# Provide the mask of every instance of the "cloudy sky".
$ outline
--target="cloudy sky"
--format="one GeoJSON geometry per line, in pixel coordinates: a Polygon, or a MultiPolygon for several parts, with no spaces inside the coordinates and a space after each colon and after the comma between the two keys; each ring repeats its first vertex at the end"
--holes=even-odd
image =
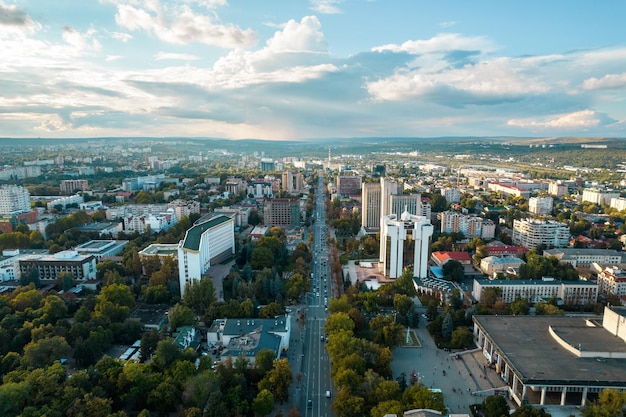
{"type": "Polygon", "coordinates": [[[385,136],[625,136],[626,118],[626,0],[543,0],[510,1],[353,0],[0,0],[0,137],[192,136],[229,138],[292,139],[385,136]]]}

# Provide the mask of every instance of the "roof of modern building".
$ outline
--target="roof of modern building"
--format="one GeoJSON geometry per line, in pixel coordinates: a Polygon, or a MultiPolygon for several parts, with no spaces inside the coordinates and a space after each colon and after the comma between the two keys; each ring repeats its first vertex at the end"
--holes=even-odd
{"type": "Polygon", "coordinates": [[[120,222],[95,222],[93,223],[88,223],[78,227],[79,230],[86,231],[100,231],[105,230],[110,228],[114,228],[119,226],[120,222]]]}
{"type": "Polygon", "coordinates": [[[479,279],[473,279],[477,282],[482,285],[505,286],[514,286],[525,285],[529,286],[548,285],[559,285],[563,284],[568,285],[595,286],[597,285],[595,282],[583,280],[570,281],[558,280],[501,280],[479,279]]]}
{"type": "Polygon", "coordinates": [[[582,248],[557,248],[555,249],[548,249],[544,250],[544,256],[553,256],[557,257],[562,256],[623,256],[624,252],[619,251],[612,249],[604,249],[582,248]]]}
{"type": "Polygon", "coordinates": [[[273,334],[260,331],[250,332],[239,337],[235,337],[231,338],[225,349],[221,354],[222,358],[230,356],[235,357],[241,356],[248,357],[255,357],[261,350],[268,349],[276,353],[279,351],[281,342],[281,337],[273,334]]]}
{"type": "Polygon", "coordinates": [[[178,244],[151,244],[138,253],[141,255],[170,256],[177,256],[178,244]]]}
{"type": "Polygon", "coordinates": [[[504,355],[507,362],[511,365],[527,384],[550,384],[620,386],[626,385],[626,359],[578,357],[565,349],[550,333],[550,328],[562,339],[581,350],[605,352],[626,352],[626,343],[603,328],[598,318],[546,316],[474,316],[475,323],[487,333],[498,353],[504,355]]]}
{"type": "Polygon", "coordinates": [[[186,233],[183,245],[183,248],[196,251],[200,249],[199,248],[201,237],[203,233],[212,228],[230,221],[231,222],[233,221],[229,216],[219,215],[212,218],[205,222],[197,224],[190,228],[186,233]]]}
{"type": "Polygon", "coordinates": [[[437,251],[432,253],[432,257],[433,256],[442,264],[450,260],[455,260],[461,262],[471,262],[471,258],[468,252],[462,251],[458,251],[454,252],[450,251],[437,251]]]}
{"type": "Polygon", "coordinates": [[[486,262],[487,263],[503,265],[504,264],[524,264],[525,262],[521,259],[511,256],[500,257],[496,256],[489,256],[482,259],[482,262],[486,262]]]}

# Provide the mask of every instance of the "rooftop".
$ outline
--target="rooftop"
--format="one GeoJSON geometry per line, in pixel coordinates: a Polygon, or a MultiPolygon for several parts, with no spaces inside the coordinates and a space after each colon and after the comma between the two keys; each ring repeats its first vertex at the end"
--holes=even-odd
{"type": "Polygon", "coordinates": [[[624,386],[626,382],[626,359],[600,358],[591,358],[579,357],[564,349],[549,332],[550,328],[571,346],[577,346],[584,351],[606,351],[626,353],[626,344],[603,328],[598,317],[518,316],[474,316],[474,320],[492,339],[498,352],[504,355],[513,368],[520,374],[526,383],[542,383],[587,384],[609,386],[624,386]]]}
{"type": "Polygon", "coordinates": [[[226,216],[222,215],[218,215],[205,222],[195,225],[187,231],[184,241],[183,246],[186,249],[195,250],[195,251],[199,250],[199,246],[201,237],[204,232],[212,228],[230,221],[232,223],[232,219],[226,216]]]}

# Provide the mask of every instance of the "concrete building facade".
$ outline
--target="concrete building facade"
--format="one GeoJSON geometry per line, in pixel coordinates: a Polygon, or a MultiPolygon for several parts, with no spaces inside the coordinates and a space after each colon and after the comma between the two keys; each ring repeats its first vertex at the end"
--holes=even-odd
{"type": "Polygon", "coordinates": [[[570,236],[569,227],[565,224],[554,221],[550,221],[533,219],[515,219],[513,225],[513,233],[512,240],[514,245],[520,245],[531,249],[542,245],[547,248],[564,247],[568,245],[570,236]]]}
{"type": "Polygon", "coordinates": [[[390,278],[397,278],[402,275],[404,267],[413,264],[413,277],[424,278],[428,276],[428,270],[430,239],[433,233],[433,227],[430,223],[429,219],[404,212],[399,220],[396,215],[391,214],[381,219],[381,238],[379,259],[385,275],[390,278]]]}

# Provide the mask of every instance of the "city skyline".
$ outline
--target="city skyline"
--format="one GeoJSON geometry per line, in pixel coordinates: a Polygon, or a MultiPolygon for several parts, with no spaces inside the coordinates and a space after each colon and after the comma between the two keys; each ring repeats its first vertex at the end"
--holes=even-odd
{"type": "Polygon", "coordinates": [[[522,137],[589,136],[623,137],[626,117],[626,46],[621,27],[626,5],[620,1],[567,3],[529,1],[522,5],[456,1],[437,4],[408,1],[297,0],[252,2],[217,0],[105,0],[86,2],[57,1],[53,6],[38,0],[0,1],[0,39],[4,58],[0,64],[0,137],[57,138],[119,136],[154,136],[283,139],[342,138],[377,136],[518,136],[522,137]]]}

